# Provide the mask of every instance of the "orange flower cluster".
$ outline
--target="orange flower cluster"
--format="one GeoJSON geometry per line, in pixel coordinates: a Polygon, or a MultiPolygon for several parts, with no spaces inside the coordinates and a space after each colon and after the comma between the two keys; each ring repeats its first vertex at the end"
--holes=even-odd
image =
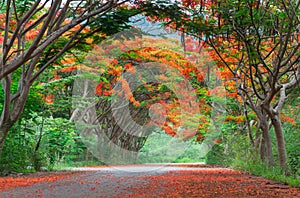
{"type": "Polygon", "coordinates": [[[59,62],[63,65],[71,65],[75,64],[75,62],[74,58],[70,58],[69,57],[65,58],[59,62]]]}
{"type": "Polygon", "coordinates": [[[39,31],[32,29],[28,31],[25,37],[27,41],[28,40],[32,40],[38,35],[39,31]]]}
{"type": "Polygon", "coordinates": [[[230,79],[234,77],[232,73],[228,70],[225,70],[220,72],[222,79],[230,79]]]}
{"type": "Polygon", "coordinates": [[[100,82],[96,87],[94,91],[94,93],[98,96],[107,96],[111,95],[111,92],[112,88],[110,84],[108,83],[100,82]]]}
{"type": "Polygon", "coordinates": [[[167,133],[165,134],[167,134],[173,137],[176,136],[177,136],[177,134],[173,129],[173,128],[166,124],[161,128],[167,133]]]}
{"type": "Polygon", "coordinates": [[[108,70],[108,74],[115,76],[113,77],[117,77],[121,76],[122,72],[123,72],[123,68],[120,66],[111,66],[113,67],[109,67],[108,70]]]}
{"type": "Polygon", "coordinates": [[[132,63],[126,63],[126,65],[125,63],[123,67],[127,70],[126,71],[131,73],[134,74],[135,74],[136,71],[135,70],[134,65],[133,67],[132,63]]]}
{"type": "Polygon", "coordinates": [[[114,59],[111,61],[112,66],[113,65],[118,65],[118,60],[114,59]]]}
{"type": "Polygon", "coordinates": [[[281,113],[280,116],[281,121],[284,122],[295,123],[295,119],[292,118],[288,116],[283,113],[281,113]]]}
{"type": "Polygon", "coordinates": [[[229,122],[233,121],[231,122],[235,122],[239,124],[245,121],[245,116],[242,115],[238,116],[234,116],[230,115],[226,117],[225,120],[225,121],[229,122]]]}
{"type": "Polygon", "coordinates": [[[52,94],[48,94],[44,99],[45,103],[48,104],[53,104],[54,99],[54,95],[52,94]]]}
{"type": "Polygon", "coordinates": [[[103,91],[102,89],[103,83],[104,82],[101,82],[96,86],[95,91],[94,91],[97,96],[101,96],[103,91]]]}
{"type": "Polygon", "coordinates": [[[71,72],[77,69],[77,66],[68,66],[70,67],[65,67],[61,69],[61,72],[71,72]]]}
{"type": "Polygon", "coordinates": [[[232,80],[227,80],[229,81],[225,81],[224,84],[225,85],[227,89],[232,90],[236,90],[236,82],[232,80]]]}
{"type": "Polygon", "coordinates": [[[233,98],[237,98],[238,94],[235,92],[231,93],[227,92],[226,95],[229,97],[233,98]]]}
{"type": "Polygon", "coordinates": [[[140,104],[139,101],[136,101],[132,93],[128,83],[125,79],[122,78],[118,80],[122,83],[122,88],[125,95],[125,98],[130,101],[133,105],[137,107],[141,105],[140,104]]]}

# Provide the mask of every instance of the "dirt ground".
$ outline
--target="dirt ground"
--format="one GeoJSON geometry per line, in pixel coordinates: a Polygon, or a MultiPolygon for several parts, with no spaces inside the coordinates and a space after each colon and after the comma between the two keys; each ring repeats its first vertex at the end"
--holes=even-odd
{"type": "Polygon", "coordinates": [[[284,197],[288,198],[293,197],[300,197],[300,188],[291,187],[287,185],[229,169],[196,164],[184,165],[156,164],[158,165],[136,165],[75,168],[71,171],[54,172],[46,173],[37,173],[12,177],[6,177],[0,178],[0,197],[19,197],[23,198],[28,197],[57,197],[61,198],[106,197],[183,197],[223,197],[227,198],[234,197],[254,197],[258,198],[263,197],[284,197]]]}

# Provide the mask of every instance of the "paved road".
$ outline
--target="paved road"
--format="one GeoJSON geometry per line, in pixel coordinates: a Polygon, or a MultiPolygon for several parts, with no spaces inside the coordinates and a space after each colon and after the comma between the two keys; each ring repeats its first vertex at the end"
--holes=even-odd
{"type": "Polygon", "coordinates": [[[82,173],[53,182],[36,183],[30,186],[13,189],[0,193],[0,198],[11,197],[57,197],[61,198],[108,197],[258,197],[281,197],[300,197],[300,189],[290,187],[275,183],[270,182],[258,177],[247,175],[244,181],[245,174],[238,174],[230,169],[218,168],[210,168],[193,165],[189,167],[178,165],[158,165],[136,165],[108,167],[75,168],[72,170],[82,171],[82,173]],[[264,191],[260,191],[260,184],[265,184],[268,188],[264,187],[264,191]],[[252,191],[245,188],[250,184],[254,187],[252,191]],[[232,193],[225,189],[228,185],[228,188],[233,189],[232,193]],[[274,190],[279,192],[274,195],[274,190]],[[241,189],[234,189],[234,187],[239,188],[241,189]]]}

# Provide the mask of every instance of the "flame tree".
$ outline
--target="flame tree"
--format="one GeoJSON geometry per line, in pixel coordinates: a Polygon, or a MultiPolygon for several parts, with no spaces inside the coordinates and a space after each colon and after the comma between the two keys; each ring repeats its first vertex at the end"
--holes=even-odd
{"type": "MultiPolygon", "coordinates": [[[[273,155],[270,134],[270,130],[273,126],[275,132],[278,152],[279,165],[288,173],[287,163],[286,144],[283,133],[281,115],[282,108],[289,96],[290,90],[299,85],[300,77],[300,11],[300,2],[296,0],[280,1],[243,1],[245,0],[233,1],[229,0],[223,1],[195,1],[192,0],[183,2],[185,11],[180,20],[175,16],[170,13],[166,24],[196,36],[205,41],[207,45],[213,48],[215,52],[215,60],[223,67],[231,73],[231,78],[234,82],[239,95],[245,105],[245,112],[248,106],[255,113],[258,119],[258,127],[262,132],[262,140],[260,146],[260,152],[261,158],[271,166],[273,165],[273,155]]],[[[248,127],[250,140],[254,146],[251,127],[248,127]]],[[[164,20],[164,16],[157,20],[164,20]]]]}
{"type": "MultiPolygon", "coordinates": [[[[0,2],[0,47],[1,58],[0,65],[0,79],[2,83],[3,99],[1,107],[0,128],[0,154],[8,132],[11,127],[19,118],[24,108],[30,89],[33,84],[45,70],[51,66],[66,52],[71,52],[73,49],[86,50],[86,45],[81,45],[89,38],[93,37],[94,42],[99,42],[102,38],[97,33],[102,33],[105,35],[110,35],[130,27],[128,24],[130,16],[134,16],[142,11],[139,6],[145,3],[151,7],[151,5],[159,5],[162,1],[156,3],[145,1],[114,0],[102,1],[103,0],[90,1],[82,0],[78,1],[68,0],[64,1],[60,0],[45,0],[47,1],[35,0],[22,1],[16,0],[9,0],[0,2]],[[12,83],[19,82],[16,90],[12,89],[12,83]]],[[[168,7],[164,6],[164,9],[172,9],[170,4],[168,7]]]]}
{"type": "MultiPolygon", "coordinates": [[[[93,132],[96,137],[96,145],[101,145],[101,141],[104,141],[106,147],[101,148],[102,154],[108,145],[107,140],[113,144],[115,151],[123,149],[137,153],[142,147],[149,134],[154,131],[154,127],[157,126],[167,134],[184,140],[193,138],[196,141],[203,141],[207,131],[211,124],[211,117],[212,111],[207,94],[210,91],[204,79],[207,74],[204,55],[200,58],[198,54],[190,50],[189,55],[185,55],[184,51],[179,44],[177,39],[168,39],[143,37],[132,34],[137,31],[131,30],[129,33],[117,34],[99,46],[94,46],[94,50],[90,52],[84,63],[80,65],[77,69],[84,72],[95,73],[94,81],[100,79],[95,82],[94,95],[90,97],[98,97],[96,102],[75,110],[70,119],[80,122],[95,124],[94,118],[90,109],[95,107],[97,114],[97,121],[99,128],[93,132]],[[136,123],[142,127],[136,130],[135,125],[136,123]],[[114,102],[115,98],[119,98],[116,106],[114,102]],[[185,83],[190,83],[190,87],[185,83]],[[122,38],[126,36],[130,38],[122,38]]],[[[81,79],[78,86],[83,89],[80,95],[86,96],[90,95],[88,82],[91,80],[88,77],[85,84],[85,79],[81,79]]],[[[89,133],[89,126],[86,131],[82,130],[82,133],[89,133]]],[[[211,96],[217,95],[211,92],[211,96]]],[[[80,99],[80,104],[83,104],[80,99]]]]}

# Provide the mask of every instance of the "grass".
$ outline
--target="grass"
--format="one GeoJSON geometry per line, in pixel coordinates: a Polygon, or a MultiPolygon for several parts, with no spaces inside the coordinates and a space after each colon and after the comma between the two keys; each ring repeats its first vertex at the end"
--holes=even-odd
{"type": "Polygon", "coordinates": [[[104,165],[104,163],[100,161],[80,161],[78,162],[68,162],[70,163],[64,162],[60,162],[54,165],[53,169],[56,170],[63,170],[67,169],[71,167],[77,167],[94,166],[100,166],[104,165]]]}
{"type": "Polygon", "coordinates": [[[254,175],[263,177],[275,181],[284,183],[294,187],[300,187],[300,176],[298,175],[289,176],[285,176],[283,170],[279,167],[273,167],[271,168],[264,164],[258,161],[252,161],[248,162],[242,161],[236,161],[230,166],[234,169],[239,170],[246,171],[254,175]]]}

